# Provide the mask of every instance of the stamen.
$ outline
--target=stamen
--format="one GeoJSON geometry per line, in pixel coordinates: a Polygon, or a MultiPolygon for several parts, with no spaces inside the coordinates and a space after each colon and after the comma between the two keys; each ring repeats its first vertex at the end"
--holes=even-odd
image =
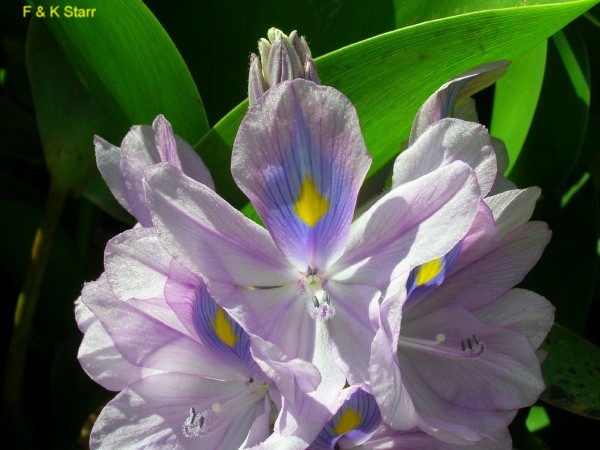
{"type": "Polygon", "coordinates": [[[328,320],[334,316],[336,312],[335,307],[331,305],[329,294],[324,290],[320,288],[312,297],[312,304],[308,304],[309,314],[313,319],[320,318],[324,320],[328,320]]]}
{"type": "Polygon", "coordinates": [[[470,356],[480,356],[483,352],[484,348],[483,344],[479,338],[474,334],[472,336],[466,339],[461,342],[461,346],[462,350],[470,356]]]}
{"type": "Polygon", "coordinates": [[[452,347],[447,344],[442,345],[446,340],[446,335],[443,333],[438,333],[434,340],[415,338],[399,335],[398,347],[403,347],[438,355],[449,358],[480,357],[484,352],[485,348],[483,342],[474,334],[467,339],[463,339],[460,343],[460,348],[452,347]]]}
{"type": "Polygon", "coordinates": [[[209,410],[204,410],[197,414],[195,410],[192,406],[188,417],[182,427],[183,435],[188,438],[196,438],[204,436],[210,433],[219,427],[221,424],[218,420],[214,420],[216,417],[214,413],[209,410]]]}
{"type": "Polygon", "coordinates": [[[199,438],[207,435],[221,426],[226,422],[228,418],[236,414],[239,409],[256,402],[267,395],[270,386],[252,381],[248,385],[247,391],[223,403],[214,402],[210,408],[197,413],[195,408],[191,407],[189,415],[182,426],[182,432],[185,437],[190,438],[199,438]]]}
{"type": "Polygon", "coordinates": [[[315,319],[320,318],[324,320],[328,320],[335,315],[335,307],[331,305],[331,301],[328,292],[323,289],[323,279],[318,275],[318,270],[309,266],[307,269],[306,276],[301,280],[305,291],[307,309],[311,318],[315,319]]]}

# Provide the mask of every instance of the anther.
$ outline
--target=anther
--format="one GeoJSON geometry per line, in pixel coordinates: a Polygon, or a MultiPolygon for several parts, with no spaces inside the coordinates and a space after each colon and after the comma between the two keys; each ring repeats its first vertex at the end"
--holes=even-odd
{"type": "Polygon", "coordinates": [[[335,308],[331,304],[330,297],[326,290],[320,289],[316,291],[312,297],[312,307],[309,307],[309,312],[311,317],[315,318],[319,317],[324,320],[328,320],[335,315],[335,308]]]}
{"type": "Polygon", "coordinates": [[[195,409],[192,407],[190,410],[189,415],[182,427],[182,431],[185,437],[190,438],[195,438],[201,436],[211,430],[207,430],[204,428],[205,422],[205,412],[196,413],[195,409]]]}
{"type": "Polygon", "coordinates": [[[481,340],[474,334],[472,336],[466,339],[461,341],[461,345],[462,351],[469,354],[469,356],[478,356],[482,354],[484,350],[484,346],[481,340]]]}
{"type": "Polygon", "coordinates": [[[313,295],[312,297],[312,301],[315,308],[318,308],[319,306],[319,302],[316,295],[313,295]]]}

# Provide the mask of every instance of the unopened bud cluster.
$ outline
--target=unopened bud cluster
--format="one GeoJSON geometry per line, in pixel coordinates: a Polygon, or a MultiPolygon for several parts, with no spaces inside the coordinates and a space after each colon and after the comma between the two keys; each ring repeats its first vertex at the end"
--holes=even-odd
{"type": "Polygon", "coordinates": [[[303,78],[319,84],[319,79],[310,49],[304,37],[299,37],[296,31],[292,31],[288,36],[275,27],[268,30],[268,39],[261,38],[258,44],[260,57],[253,53],[250,60],[250,70],[248,88],[248,93],[250,105],[254,104],[269,88],[284,81],[303,78]]]}

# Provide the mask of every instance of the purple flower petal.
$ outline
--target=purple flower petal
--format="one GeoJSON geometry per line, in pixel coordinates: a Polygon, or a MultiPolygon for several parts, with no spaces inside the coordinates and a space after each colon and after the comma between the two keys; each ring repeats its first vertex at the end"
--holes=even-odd
{"type": "Polygon", "coordinates": [[[242,394],[246,387],[245,382],[230,382],[184,374],[166,373],[147,377],[136,382],[117,395],[102,411],[95,424],[91,435],[90,444],[92,448],[180,448],[193,449],[202,446],[208,448],[238,448],[246,438],[256,418],[264,412],[263,400],[246,405],[234,415],[229,415],[223,424],[207,435],[196,439],[184,437],[182,427],[192,406],[197,410],[208,409],[215,403],[242,394]]]}
{"type": "Polygon", "coordinates": [[[399,155],[395,162],[392,183],[393,187],[416,179],[454,161],[463,161],[473,168],[477,176],[481,191],[481,196],[485,197],[491,189],[496,179],[497,171],[495,154],[490,142],[490,138],[486,128],[479,124],[456,119],[446,118],[433,124],[409,147],[399,155]]]}
{"type": "Polygon", "coordinates": [[[151,220],[143,187],[143,176],[146,169],[161,162],[167,162],[182,170],[190,177],[214,189],[214,184],[208,170],[200,158],[186,141],[173,134],[170,123],[160,114],[155,120],[152,127],[141,125],[132,127],[123,140],[120,149],[110,144],[101,138],[95,137],[96,156],[97,162],[102,175],[117,200],[144,226],[148,227],[152,226],[151,220]]]}
{"type": "Polygon", "coordinates": [[[489,305],[475,312],[476,317],[483,322],[494,325],[506,327],[519,332],[525,336],[533,349],[537,349],[542,343],[549,331],[554,321],[554,306],[543,297],[533,292],[522,289],[512,289],[489,305]]]}
{"type": "Polygon", "coordinates": [[[424,133],[427,128],[436,122],[446,117],[451,117],[455,106],[460,100],[470,96],[475,93],[490,85],[503,75],[508,65],[508,61],[499,61],[482,65],[465,73],[446,83],[427,99],[418,111],[412,127],[409,143],[412,144],[418,137],[424,133]]]}
{"type": "Polygon", "coordinates": [[[507,191],[516,189],[517,187],[513,182],[507,179],[504,175],[509,165],[509,156],[504,142],[499,139],[492,136],[491,139],[491,144],[494,150],[496,156],[497,166],[497,177],[491,190],[487,195],[493,195],[507,191]]]}
{"type": "Polygon", "coordinates": [[[474,218],[480,195],[476,180],[469,167],[464,163],[457,161],[408,183],[402,184],[384,196],[353,223],[347,251],[327,272],[336,281],[375,286],[382,290],[386,288],[394,271],[409,271],[412,267],[428,262],[449,252],[465,234],[474,218]]]}
{"type": "Polygon", "coordinates": [[[357,445],[365,441],[370,437],[381,422],[381,416],[374,397],[369,393],[357,386],[352,386],[342,392],[341,398],[343,401],[334,415],[323,428],[313,443],[311,444],[310,449],[319,450],[329,450],[337,447],[336,443],[342,448],[346,448],[357,445]]]}
{"type": "Polygon", "coordinates": [[[224,284],[212,283],[209,287],[222,306],[226,307],[234,319],[240,323],[245,329],[251,330],[260,337],[273,343],[286,355],[312,361],[314,351],[315,333],[314,319],[310,317],[308,310],[308,299],[297,282],[277,288],[244,290],[224,284]]]}
{"type": "Polygon", "coordinates": [[[424,294],[434,289],[442,283],[454,267],[461,248],[461,241],[444,256],[430,261],[411,270],[407,283],[407,297],[416,294],[424,294]]]}
{"type": "Polygon", "coordinates": [[[435,291],[417,305],[411,301],[406,304],[410,307],[405,314],[411,316],[433,311],[445,305],[461,306],[472,311],[491,303],[503,294],[522,281],[527,272],[532,268],[539,259],[550,238],[550,234],[545,223],[539,222],[528,222],[510,233],[500,240],[486,246],[478,247],[478,254],[471,249],[460,255],[453,272],[435,291]]]}
{"type": "Polygon", "coordinates": [[[332,304],[336,309],[335,316],[328,321],[331,337],[331,344],[334,348],[336,357],[350,384],[355,384],[369,381],[368,371],[370,350],[375,331],[369,319],[369,309],[371,302],[378,302],[381,295],[379,291],[373,287],[356,285],[349,285],[333,282],[329,282],[326,288],[331,297],[332,304]]]}
{"type": "Polygon", "coordinates": [[[135,218],[144,226],[152,226],[151,218],[144,192],[143,185],[143,175],[144,170],[161,161],[156,147],[154,130],[149,126],[138,125],[133,127],[124,138],[121,144],[121,152],[120,171],[122,175],[126,200],[129,206],[128,210],[132,211],[135,218]]]}
{"type": "Polygon", "coordinates": [[[402,304],[394,296],[384,300],[380,306],[375,304],[371,314],[372,319],[378,321],[378,327],[372,343],[369,369],[371,389],[376,399],[384,422],[394,429],[408,430],[415,427],[419,421],[414,405],[403,381],[403,375],[400,370],[396,354],[397,343],[400,329],[401,309],[402,304]]]}
{"type": "Polygon", "coordinates": [[[81,302],[93,312],[114,343],[116,349],[131,364],[141,367],[165,371],[176,371],[204,376],[236,380],[247,380],[247,373],[237,371],[213,353],[212,349],[205,347],[181,330],[172,327],[160,320],[147,314],[139,308],[139,303],[145,303],[139,299],[137,307],[116,298],[101,285],[89,283],[84,286],[81,302]]]}
{"type": "Polygon", "coordinates": [[[182,165],[178,153],[177,145],[175,139],[172,128],[170,124],[163,115],[159,115],[155,119],[152,125],[152,129],[154,130],[156,147],[160,157],[160,161],[169,163],[177,167],[182,169],[182,165]]]}
{"type": "Polygon", "coordinates": [[[138,227],[124,232],[116,236],[109,241],[106,247],[104,260],[107,277],[115,294],[123,300],[134,298],[157,298],[162,296],[168,272],[171,256],[161,248],[154,229],[138,227]]]}
{"type": "Polygon", "coordinates": [[[251,200],[277,245],[298,270],[322,267],[327,261],[336,259],[344,249],[359,188],[369,167],[370,161],[360,130],[356,113],[349,100],[333,88],[319,86],[301,78],[271,88],[248,112],[241,125],[234,144],[232,159],[232,170],[234,178],[242,190],[251,200]]]}
{"type": "Polygon", "coordinates": [[[516,410],[510,411],[477,409],[475,410],[457,406],[437,394],[425,381],[408,360],[404,360],[403,371],[404,383],[414,401],[419,413],[419,428],[441,440],[448,443],[462,446],[469,445],[479,445],[487,439],[493,442],[506,435],[506,428],[514,417],[516,410]]]}
{"type": "Polygon", "coordinates": [[[126,191],[120,167],[121,152],[119,148],[111,144],[99,136],[95,136],[94,140],[96,160],[98,168],[110,191],[118,202],[135,217],[136,213],[129,204],[126,197],[126,191]]]}
{"type": "MultiPolygon", "coordinates": [[[[398,351],[399,363],[404,375],[410,370],[423,379],[436,394],[458,406],[475,410],[516,409],[533,404],[544,388],[538,361],[526,338],[517,332],[478,321],[475,316],[460,308],[440,308],[433,312],[414,319],[403,321],[398,351]]],[[[418,404],[419,399],[412,398],[418,404]]]]}
{"type": "Polygon", "coordinates": [[[536,187],[533,187],[521,190],[516,189],[503,192],[486,198],[485,201],[491,210],[499,232],[498,239],[519,226],[527,222],[532,216],[535,204],[541,193],[540,189],[536,187]]]}
{"type": "Polygon", "coordinates": [[[239,287],[274,286],[281,286],[299,278],[274,244],[267,231],[245,217],[207,187],[187,177],[171,165],[161,165],[150,170],[146,176],[147,186],[147,195],[152,208],[154,225],[164,246],[183,263],[211,282],[223,281],[239,287]]]}
{"type": "Polygon", "coordinates": [[[165,297],[166,301],[189,331],[200,340],[201,344],[211,348],[217,354],[228,360],[233,365],[238,365],[246,369],[252,378],[265,378],[251,355],[249,337],[242,327],[230,318],[228,313],[218,306],[210,295],[203,281],[176,262],[172,261],[169,274],[169,278],[165,287],[165,297]]]}
{"type": "MultiPolygon", "coordinates": [[[[119,391],[123,389],[129,384],[139,379],[158,372],[156,370],[139,367],[128,362],[116,348],[113,341],[100,322],[87,307],[79,301],[76,304],[76,314],[79,326],[81,326],[85,315],[85,333],[78,352],[78,359],[85,372],[96,382],[108,390],[119,391]]],[[[110,295],[110,291],[107,290],[106,281],[102,278],[95,283],[105,286],[105,295],[110,295]]]]}

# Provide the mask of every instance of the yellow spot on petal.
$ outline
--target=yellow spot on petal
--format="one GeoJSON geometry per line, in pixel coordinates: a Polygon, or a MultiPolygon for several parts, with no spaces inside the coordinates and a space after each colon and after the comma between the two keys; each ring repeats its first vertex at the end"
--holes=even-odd
{"type": "Polygon", "coordinates": [[[295,205],[295,212],[300,219],[312,228],[326,213],[327,213],[330,201],[321,194],[313,180],[307,175],[305,175],[301,186],[300,193],[295,205]]]}
{"type": "Polygon", "coordinates": [[[356,411],[354,409],[348,408],[343,413],[334,427],[334,432],[338,435],[342,435],[357,428],[363,421],[362,416],[356,411]]]}
{"type": "Polygon", "coordinates": [[[228,346],[233,348],[237,341],[237,337],[233,329],[232,325],[222,308],[218,306],[213,322],[214,330],[218,337],[228,346]]]}
{"type": "Polygon", "coordinates": [[[416,282],[418,286],[424,285],[432,280],[437,276],[438,276],[443,269],[442,260],[440,257],[431,261],[420,266],[417,271],[416,282]]]}

